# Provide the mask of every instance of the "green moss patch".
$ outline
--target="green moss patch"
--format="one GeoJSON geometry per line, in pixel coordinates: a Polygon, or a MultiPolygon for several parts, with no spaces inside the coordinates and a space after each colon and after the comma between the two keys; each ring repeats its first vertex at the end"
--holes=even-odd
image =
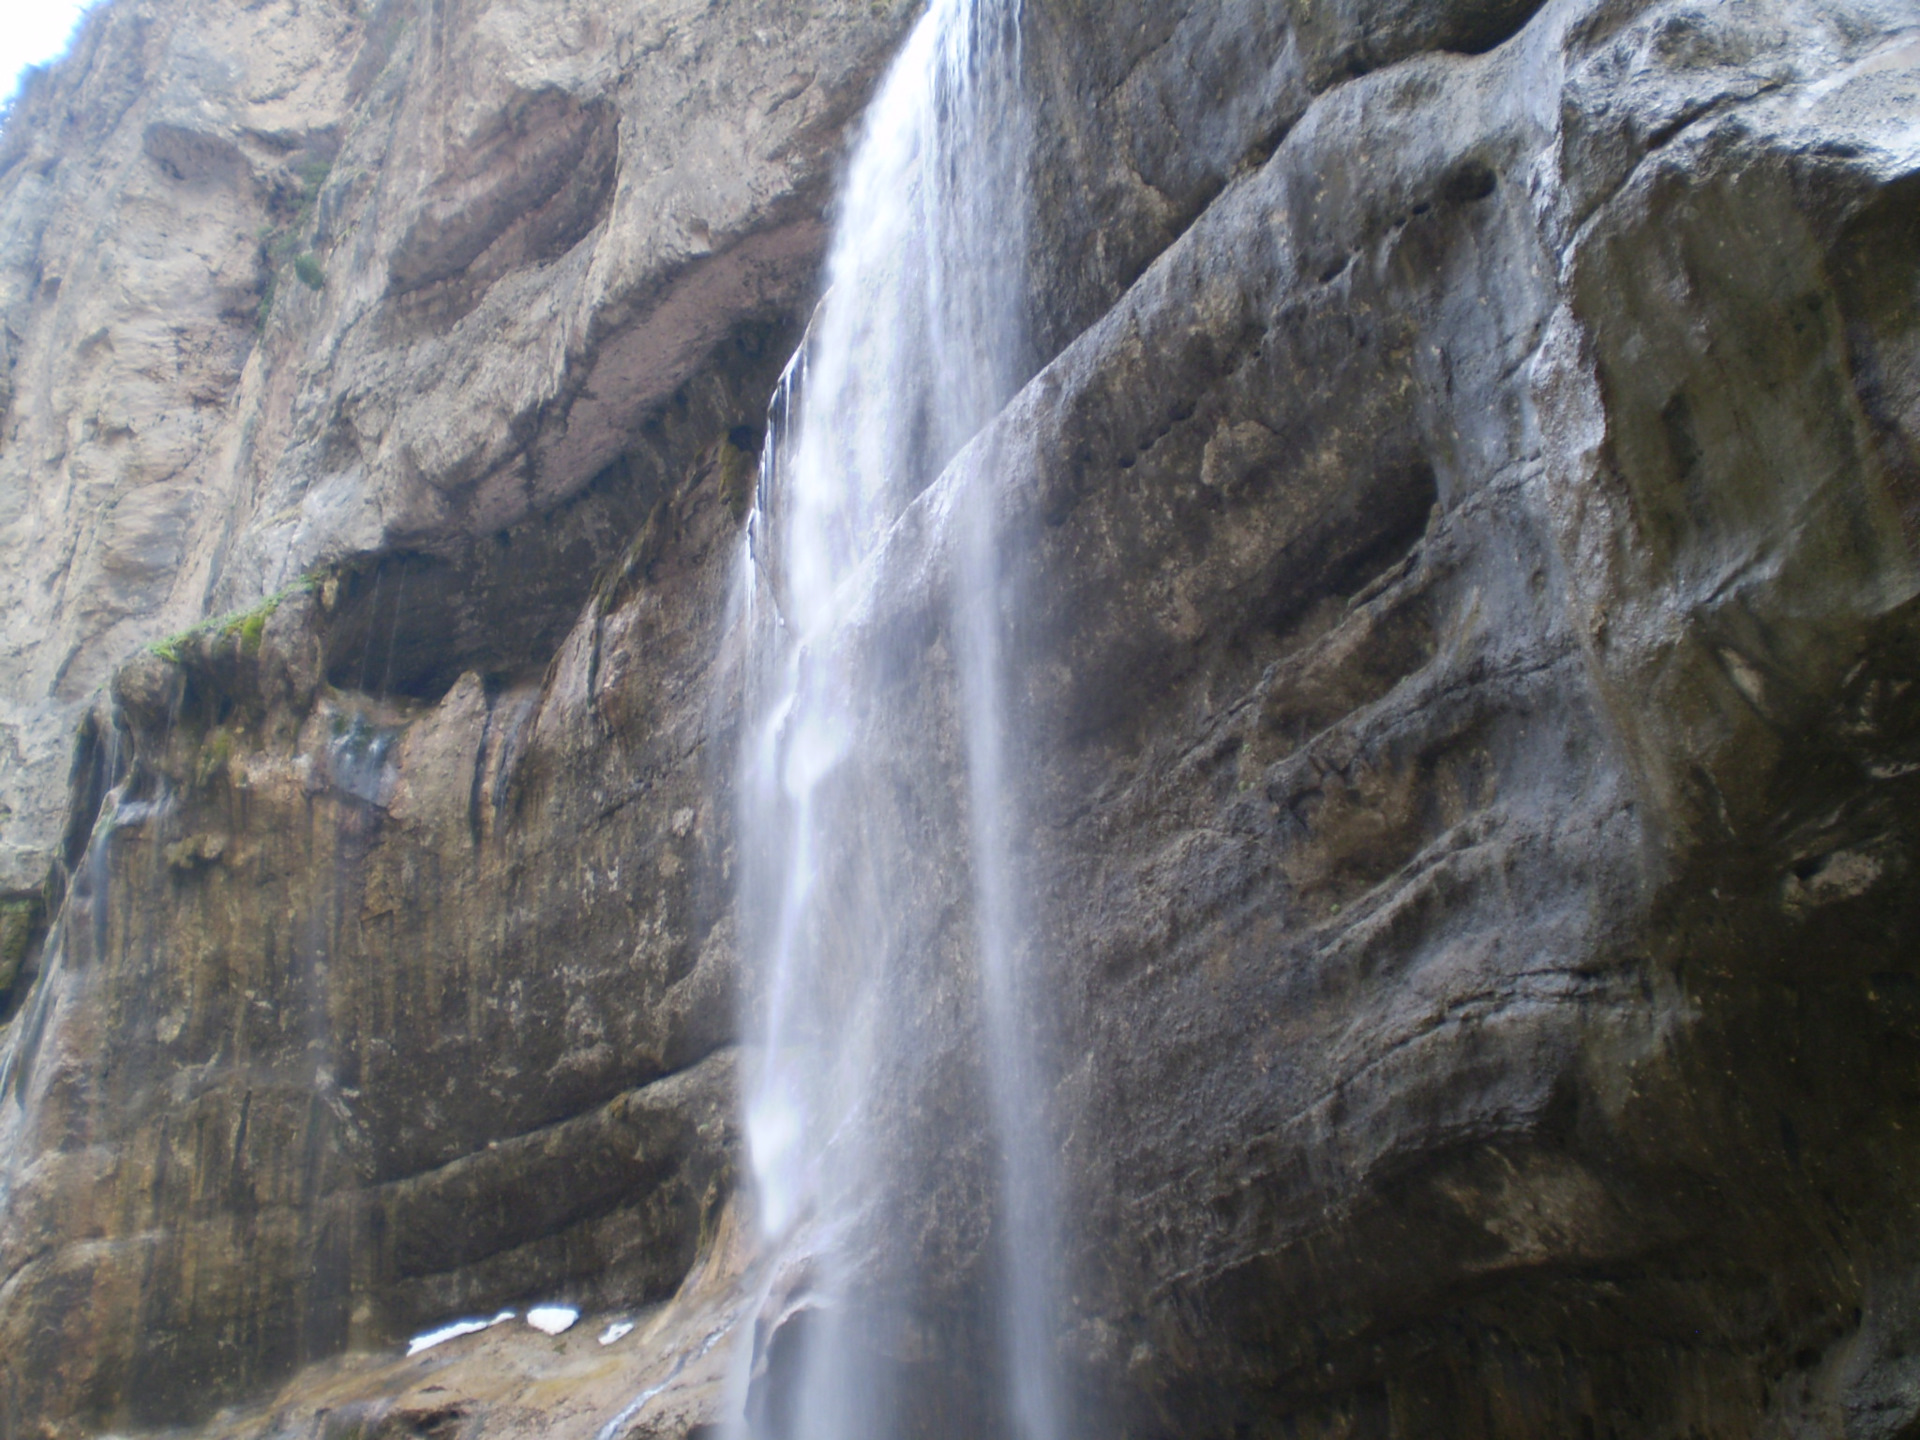
{"type": "Polygon", "coordinates": [[[309,252],[297,256],[292,263],[296,277],[308,288],[317,291],[325,287],[325,278],[324,271],[316,254],[309,252]]]}
{"type": "Polygon", "coordinates": [[[266,626],[272,616],[287,599],[297,594],[310,593],[320,582],[319,575],[307,575],[245,610],[210,619],[149,644],[147,648],[150,653],[171,664],[182,664],[190,647],[208,638],[238,641],[243,654],[250,658],[259,655],[266,626]]]}
{"type": "Polygon", "coordinates": [[[0,1002],[13,988],[41,920],[42,906],[37,898],[0,900],[0,1002]]]}

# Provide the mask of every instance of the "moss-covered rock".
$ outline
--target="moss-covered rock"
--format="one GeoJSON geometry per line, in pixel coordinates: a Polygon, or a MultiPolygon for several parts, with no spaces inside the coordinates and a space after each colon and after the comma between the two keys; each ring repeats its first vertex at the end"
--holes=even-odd
{"type": "Polygon", "coordinates": [[[16,897],[0,900],[0,1013],[4,1013],[9,1007],[15,985],[43,918],[42,901],[37,897],[16,897]]]}

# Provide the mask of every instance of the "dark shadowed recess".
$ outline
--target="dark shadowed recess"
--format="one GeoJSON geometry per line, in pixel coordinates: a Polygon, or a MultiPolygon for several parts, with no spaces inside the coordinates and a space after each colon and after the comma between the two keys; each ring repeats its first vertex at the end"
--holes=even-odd
{"type": "Polygon", "coordinates": [[[1909,544],[1920,544],[1920,174],[1890,184],[1848,228],[1835,251],[1834,279],[1856,391],[1875,432],[1880,457],[1893,481],[1909,544]]]}
{"type": "Polygon", "coordinates": [[[72,801],[61,847],[40,893],[0,893],[0,1025],[12,1020],[40,973],[50,920],[58,914],[87,850],[108,792],[126,777],[133,752],[131,740],[121,728],[103,724],[92,714],[84,718],[77,733],[69,774],[69,791],[72,801]]]}
{"type": "Polygon", "coordinates": [[[704,474],[703,461],[718,444],[728,447],[736,462],[749,462],[760,446],[764,404],[797,336],[791,323],[760,319],[738,327],[703,375],[638,425],[633,446],[562,504],[508,528],[465,540],[440,551],[402,550],[358,558],[343,564],[323,640],[326,678],[335,688],[435,701],[467,670],[495,682],[539,676],[604,575],[627,553],[684,485],[704,474]]]}

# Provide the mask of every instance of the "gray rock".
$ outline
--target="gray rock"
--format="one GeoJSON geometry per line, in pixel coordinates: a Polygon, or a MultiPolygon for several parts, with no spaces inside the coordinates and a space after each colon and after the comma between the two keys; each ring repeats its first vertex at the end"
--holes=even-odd
{"type": "Polygon", "coordinates": [[[268,5],[239,13],[178,0],[120,0],[91,24],[72,58],[28,88],[0,154],[0,539],[20,561],[0,577],[0,718],[18,758],[0,758],[0,891],[36,892],[55,856],[70,733],[89,695],[138,647],[218,612],[244,609],[318,566],[409,552],[481,575],[456,583],[467,631],[514,623],[529,630],[504,658],[436,610],[418,641],[472,664],[540,668],[605,566],[691,455],[661,451],[659,428],[724,396],[725,429],[755,424],[813,277],[834,154],[906,11],[892,4],[714,10],[677,3],[549,8],[268,5]],[[498,537],[541,545],[554,506],[577,498],[571,544],[503,565],[498,537]],[[533,570],[551,595],[516,584],[533,570]]]}
{"type": "MultiPolygon", "coordinates": [[[[907,1185],[873,1227],[863,1284],[883,1308],[909,1273],[933,1277],[922,1310],[871,1341],[912,1382],[926,1433],[987,1434],[992,1216],[963,880],[950,848],[955,724],[937,505],[978,476],[999,484],[1031,874],[1072,1278],[1059,1348],[1091,1433],[1381,1435],[1905,1434],[1916,1421],[1915,1052],[1915,479],[1920,430],[1920,55],[1910,7],[1887,0],[1095,6],[1028,0],[1030,75],[1041,104],[1032,381],[892,535],[868,614],[896,664],[864,745],[899,781],[874,829],[906,832],[915,1067],[885,1099],[907,1185]]],[[[6,890],[24,896],[53,868],[58,929],[13,901],[0,1296],[8,1434],[187,1424],[234,1436],[469,1424],[529,1435],[596,1428],[657,1383],[661,1435],[716,1419],[715,1336],[756,1333],[762,1396],[809,1302],[795,1276],[753,1327],[732,1209],[736,934],[730,786],[739,702],[726,601],[761,404],[809,299],[835,149],[905,10],[690,6],[221,11],[122,0],[25,104],[0,175],[4,526],[6,890]],[[575,1407],[470,1387],[436,1402],[398,1372],[301,1368],[469,1312],[556,1295],[618,1314],[681,1294],[625,1376],[575,1407]],[[131,660],[145,641],[229,608],[239,613],[131,660]]]]}

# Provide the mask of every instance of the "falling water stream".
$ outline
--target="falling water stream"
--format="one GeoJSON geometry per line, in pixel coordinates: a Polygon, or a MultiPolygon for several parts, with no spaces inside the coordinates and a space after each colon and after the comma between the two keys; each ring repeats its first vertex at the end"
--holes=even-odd
{"type": "Polygon", "coordinates": [[[987,475],[963,484],[941,473],[1026,378],[1027,115],[1021,96],[1020,0],[932,0],[872,102],[844,182],[823,299],[776,397],[746,565],[753,707],[742,772],[742,893],[755,980],[745,1118],[764,1248],[803,1257],[815,1321],[775,1407],[751,1422],[762,1440],[881,1440],[905,1428],[902,1380],[875,1357],[876,1330],[913,1324],[912,1304],[892,1317],[860,1288],[863,1257],[942,1140],[914,1117],[940,1110],[927,1037],[963,982],[973,1023],[993,1199],[994,1292],[977,1414],[1019,1440],[1059,1440],[1064,1431],[1052,1356],[1054,1197],[1021,963],[1028,923],[1012,860],[1019,823],[1010,768],[999,623],[1003,602],[987,475]],[[900,667],[924,660],[888,621],[884,557],[914,546],[948,572],[933,650],[948,675],[942,716],[897,713],[900,667]],[[961,941],[926,918],[927,895],[960,874],[961,941]]]}

